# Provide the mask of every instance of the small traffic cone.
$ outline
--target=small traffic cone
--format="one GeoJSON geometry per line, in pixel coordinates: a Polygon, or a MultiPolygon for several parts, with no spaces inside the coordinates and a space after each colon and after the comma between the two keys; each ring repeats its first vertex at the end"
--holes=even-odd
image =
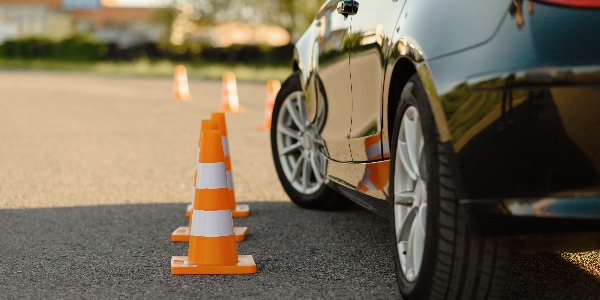
{"type": "Polygon", "coordinates": [[[222,94],[220,106],[220,111],[228,113],[243,113],[243,107],[239,103],[236,79],[234,72],[224,72],[222,79],[222,94]]]}
{"type": "Polygon", "coordinates": [[[171,260],[171,273],[178,275],[207,274],[251,274],[256,273],[256,265],[251,255],[238,255],[233,229],[233,222],[229,205],[230,192],[227,186],[227,178],[225,168],[225,162],[220,132],[215,130],[206,130],[201,135],[201,150],[198,168],[198,179],[195,196],[193,213],[191,219],[191,234],[189,243],[188,256],[173,256],[171,260]]]}
{"type": "MultiPolygon", "coordinates": [[[[197,169],[197,163],[199,159],[200,155],[201,139],[201,135],[204,129],[205,130],[219,130],[218,123],[213,120],[202,120],[198,139],[198,146],[196,162],[196,170],[193,184],[194,188],[196,187],[196,183],[198,174],[197,169]]],[[[186,216],[189,218],[191,215],[193,209],[194,197],[192,197],[192,203],[187,205],[186,212],[186,216]]]]}
{"type": "Polygon", "coordinates": [[[228,142],[226,122],[225,114],[216,112],[211,115],[211,119],[217,121],[220,130],[222,135],[222,140],[226,165],[228,187],[229,187],[231,195],[231,204],[230,208],[232,212],[233,217],[239,218],[248,217],[249,215],[249,206],[245,204],[236,204],[235,192],[232,175],[232,167],[229,148],[228,142]]]}
{"type": "Polygon", "coordinates": [[[174,75],[172,95],[173,100],[178,101],[187,101],[191,100],[191,95],[190,93],[188,80],[186,67],[183,65],[177,65],[174,70],[174,75]]]}
{"type": "MultiPolygon", "coordinates": [[[[182,226],[177,228],[171,235],[171,242],[188,242],[190,238],[191,219],[190,217],[188,226],[182,226]]],[[[202,132],[209,130],[218,130],[218,123],[214,120],[202,120],[201,125],[200,133],[200,137],[202,136],[202,132]]],[[[244,241],[248,233],[248,227],[234,227],[234,232],[235,240],[238,242],[244,241]]],[[[196,188],[198,185],[198,164],[195,172],[194,187],[196,188]]],[[[200,159],[200,150],[201,140],[199,137],[198,160],[200,159]]],[[[187,208],[193,207],[195,199],[195,196],[192,200],[192,204],[187,208]]],[[[188,213],[186,210],[186,216],[188,213]]],[[[191,209],[190,214],[191,216],[191,209]]]]}
{"type": "MultiPolygon", "coordinates": [[[[387,189],[389,174],[389,162],[390,161],[372,164],[367,164],[362,179],[357,185],[357,189],[366,194],[371,191],[381,191],[387,189]]],[[[365,144],[367,157],[370,161],[374,161],[389,157],[389,146],[384,142],[382,150],[381,135],[377,134],[369,137],[365,139],[365,144]]]]}
{"type": "Polygon", "coordinates": [[[258,129],[263,131],[270,130],[272,119],[272,114],[274,107],[276,97],[281,87],[280,81],[276,80],[268,80],[267,83],[267,88],[266,92],[267,96],[265,103],[265,114],[264,118],[263,123],[258,129]]]}

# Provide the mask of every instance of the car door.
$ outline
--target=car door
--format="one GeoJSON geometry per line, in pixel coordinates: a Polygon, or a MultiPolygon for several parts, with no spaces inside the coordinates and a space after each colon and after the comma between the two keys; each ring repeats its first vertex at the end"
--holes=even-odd
{"type": "Polygon", "coordinates": [[[353,105],[349,144],[353,160],[358,162],[378,160],[387,155],[387,141],[381,141],[382,121],[382,96],[386,54],[388,50],[388,42],[395,30],[395,26],[405,1],[401,0],[359,0],[358,7],[355,14],[351,16],[351,39],[355,41],[352,45],[350,60],[350,67],[353,105]]]}
{"type": "MultiPolygon", "coordinates": [[[[333,0],[326,3],[317,16],[320,31],[315,45],[318,62],[315,83],[315,87],[320,88],[322,96],[318,102],[323,104],[316,108],[316,119],[323,115],[325,120],[318,129],[326,145],[329,158],[341,162],[347,162],[352,160],[348,142],[352,112],[352,104],[349,57],[350,53],[349,34],[350,21],[348,17],[337,12],[337,5],[342,2],[338,0],[333,0]]],[[[313,103],[308,103],[309,114],[312,114],[311,107],[315,107],[313,103]]]]}

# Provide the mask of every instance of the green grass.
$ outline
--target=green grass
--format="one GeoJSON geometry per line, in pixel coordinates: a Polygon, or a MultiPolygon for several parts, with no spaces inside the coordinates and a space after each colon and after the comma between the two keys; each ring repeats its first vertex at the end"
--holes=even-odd
{"type": "MultiPolygon", "coordinates": [[[[147,77],[169,77],[173,76],[174,65],[181,64],[165,60],[159,61],[139,60],[131,62],[105,62],[87,63],[44,60],[14,60],[0,59],[0,70],[5,69],[32,70],[59,71],[82,72],[92,73],[110,76],[147,77]]],[[[191,63],[180,63],[187,67],[188,75],[191,78],[208,79],[220,79],[225,71],[233,71],[238,81],[265,81],[271,79],[277,79],[283,81],[291,72],[291,67],[281,66],[242,65],[242,64],[231,65],[216,63],[206,63],[195,62],[191,63]]]]}

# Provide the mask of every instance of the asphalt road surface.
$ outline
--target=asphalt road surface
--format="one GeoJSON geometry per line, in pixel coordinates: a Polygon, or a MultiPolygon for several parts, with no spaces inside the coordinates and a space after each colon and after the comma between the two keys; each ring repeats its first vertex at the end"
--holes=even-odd
{"type": "MultiPolygon", "coordinates": [[[[258,274],[234,276],[172,276],[169,267],[170,256],[187,254],[187,245],[169,242],[169,235],[177,227],[186,224],[184,210],[191,197],[199,121],[218,109],[222,84],[217,81],[190,81],[193,101],[184,103],[170,101],[171,80],[159,78],[116,78],[70,73],[2,71],[0,80],[0,299],[103,299],[126,298],[151,299],[213,298],[288,299],[296,298],[399,299],[390,257],[387,221],[357,206],[335,212],[322,212],[301,209],[291,204],[278,183],[270,156],[268,133],[256,130],[264,115],[265,85],[261,83],[238,83],[240,102],[246,108],[243,114],[227,116],[234,177],[238,202],[250,204],[250,218],[234,220],[237,225],[250,227],[247,241],[238,244],[238,254],[252,254],[258,266],[258,274]]],[[[516,257],[507,291],[508,299],[598,299],[600,294],[600,252],[580,253],[547,253],[516,257]]]]}

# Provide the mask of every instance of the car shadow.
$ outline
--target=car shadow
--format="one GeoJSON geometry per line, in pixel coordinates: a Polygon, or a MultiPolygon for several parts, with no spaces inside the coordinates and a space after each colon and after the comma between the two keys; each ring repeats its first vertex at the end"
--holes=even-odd
{"type": "MultiPolygon", "coordinates": [[[[586,271],[581,267],[570,262],[559,253],[551,252],[542,252],[528,255],[517,255],[514,257],[507,288],[507,299],[597,299],[600,294],[600,278],[586,271]]],[[[575,253],[570,255],[578,257],[587,268],[594,268],[598,273],[600,270],[600,262],[598,259],[598,252],[584,252],[582,253],[575,253]]]]}

